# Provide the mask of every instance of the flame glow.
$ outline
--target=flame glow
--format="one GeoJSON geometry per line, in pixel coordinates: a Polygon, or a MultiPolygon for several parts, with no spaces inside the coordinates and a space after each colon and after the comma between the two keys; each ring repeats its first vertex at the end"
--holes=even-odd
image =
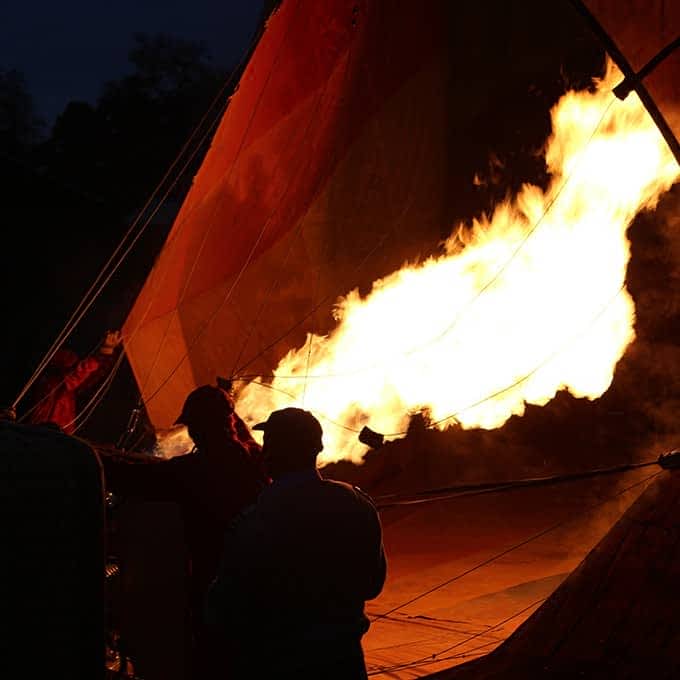
{"type": "Polygon", "coordinates": [[[680,168],[634,92],[621,102],[610,92],[621,76],[612,66],[594,91],[567,93],[552,110],[553,133],[546,146],[546,161],[552,180],[546,190],[527,184],[515,198],[498,206],[490,219],[474,220],[472,230],[456,229],[445,244],[445,253],[376,281],[370,294],[362,299],[355,289],[339,301],[336,308],[337,328],[325,338],[309,334],[306,345],[290,352],[278,365],[270,390],[250,384],[239,395],[237,407],[249,423],[265,419],[271,410],[298,405],[313,411],[323,424],[325,448],[319,459],[323,463],[344,458],[360,461],[364,448],[355,437],[364,424],[383,433],[400,433],[407,426],[410,412],[426,410],[441,430],[457,422],[461,427],[499,428],[512,414],[523,414],[526,403],[544,405],[564,388],[577,397],[597,398],[610,386],[616,364],[634,337],[634,304],[624,285],[630,252],[626,229],[639,210],[652,207],[680,176],[680,168]]]}
{"type": "Polygon", "coordinates": [[[179,425],[168,429],[156,431],[156,442],[153,448],[152,454],[158,457],[168,459],[188,453],[193,449],[194,444],[188,434],[187,427],[183,425],[179,425]]]}

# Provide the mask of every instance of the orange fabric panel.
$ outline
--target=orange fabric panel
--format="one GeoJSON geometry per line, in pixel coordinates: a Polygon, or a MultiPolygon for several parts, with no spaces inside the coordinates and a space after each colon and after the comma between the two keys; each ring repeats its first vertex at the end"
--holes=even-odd
{"type": "MultiPolygon", "coordinates": [[[[646,88],[678,140],[680,140],[680,48],[678,48],[651,73],[644,81],[646,88]]],[[[678,35],[680,36],[680,26],[678,35]]]]}
{"type": "Polygon", "coordinates": [[[169,239],[177,241],[172,254],[162,253],[157,269],[169,268],[147,316],[151,319],[237,272],[247,258],[254,259],[290,230],[332,173],[332,168],[386,97],[430,58],[435,45],[442,42],[437,33],[437,21],[427,16],[446,13],[445,3],[432,3],[429,10],[416,9],[402,0],[394,3],[336,1],[317,3],[289,0],[274,14],[223,119],[210,150],[177,219],[169,239]],[[390,40],[404,40],[416,19],[426,22],[430,35],[416,32],[411,49],[384,56],[390,40]]]}
{"type": "Polygon", "coordinates": [[[633,69],[637,71],[669,43],[680,35],[680,4],[675,0],[585,0],[584,4],[598,21],[624,55],[633,69]]]}
{"type": "MultiPolygon", "coordinates": [[[[238,352],[226,339],[242,342],[245,319],[258,324],[263,343],[270,343],[294,319],[305,315],[318,297],[329,297],[323,311],[326,315],[337,296],[355,285],[342,277],[375,241],[375,231],[405,209],[414,169],[425,170],[425,163],[406,166],[402,182],[395,184],[392,176],[404,157],[417,150],[423,131],[431,130],[430,154],[444,154],[446,138],[442,100],[448,75],[433,56],[435,48],[446,49],[442,18],[450,12],[446,2],[433,2],[424,10],[402,0],[391,2],[316,2],[289,0],[273,15],[221,123],[216,137],[156,264],[125,325],[124,332],[137,338],[127,345],[138,381],[143,384],[158,341],[169,345],[154,366],[150,385],[172,370],[172,359],[190,349],[189,365],[181,367],[178,388],[184,396],[191,380],[212,381],[216,373],[229,373],[238,352]],[[386,138],[381,115],[394,116],[389,100],[419,72],[428,72],[425,65],[439,74],[410,91],[411,116],[386,138]],[[273,287],[279,295],[283,289],[288,297],[286,313],[267,311],[269,324],[253,317],[259,299],[273,287]],[[176,340],[159,338],[156,328],[174,308],[179,325],[176,340]],[[389,197],[376,190],[376,161],[383,153],[385,165],[379,170],[385,187],[392,187],[389,197]],[[350,223],[355,213],[371,218],[371,228],[360,231],[350,223]],[[334,182],[336,168],[348,157],[356,164],[344,170],[342,183],[334,182]],[[295,243],[299,235],[315,246],[311,257],[295,243]],[[291,268],[308,272],[303,278],[280,271],[284,258],[291,268]],[[392,41],[412,47],[394,54],[392,41]],[[416,20],[427,29],[410,35],[416,20]],[[203,315],[217,315],[208,328],[203,315]],[[432,114],[436,109],[439,122],[432,127],[432,114]],[[434,102],[434,109],[421,108],[434,102]]],[[[182,397],[171,397],[166,405],[157,404],[167,398],[159,393],[149,409],[154,424],[166,426],[182,397]]],[[[378,254],[385,266],[398,267],[409,254],[397,242],[398,258],[378,254]]],[[[438,219],[430,221],[438,232],[443,203],[435,201],[438,219]]],[[[364,286],[376,278],[374,274],[365,276],[364,286]]],[[[269,354],[281,356],[278,345],[269,354]]],[[[432,177],[432,167],[422,175],[432,177]]]]}
{"type": "MultiPolygon", "coordinates": [[[[664,48],[680,36],[680,3],[676,0],[585,0],[585,5],[608,34],[636,73],[664,48]]],[[[643,82],[654,102],[670,127],[676,138],[680,139],[680,48],[676,50],[663,61],[645,78],[643,82]]]]}
{"type": "MultiPolygon", "coordinates": [[[[366,293],[374,280],[415,259],[435,252],[438,241],[450,232],[458,198],[459,181],[472,182],[461,159],[470,129],[487,113],[506,76],[497,63],[502,50],[508,67],[533,75],[544,67],[538,35],[548,24],[544,42],[570,45],[575,21],[567,5],[565,19],[553,27],[554,13],[539,0],[496,8],[504,17],[491,23],[482,8],[437,0],[419,4],[404,0],[286,0],[270,19],[152,273],[125,324],[126,346],[141,386],[161,343],[161,358],[154,365],[149,385],[160,386],[185,352],[189,358],[147,406],[155,425],[168,425],[193,383],[209,382],[242,367],[245,373],[269,373],[285,352],[304,343],[307,332],[326,333],[332,324],[331,310],[338,296],[356,287],[366,293]],[[165,337],[161,330],[169,317],[173,320],[173,335],[165,337]],[[494,53],[487,49],[489,42],[500,44],[494,53]]],[[[144,387],[147,398],[156,390],[144,387]]]]}
{"type": "Polygon", "coordinates": [[[171,426],[180,413],[183,401],[196,384],[189,353],[177,312],[173,310],[164,316],[156,318],[151,322],[130,331],[125,338],[125,350],[144,401],[149,417],[156,427],[166,428],[171,426]]]}
{"type": "Polygon", "coordinates": [[[418,75],[375,117],[335,169],[332,177],[288,238],[279,240],[245,271],[237,286],[233,277],[180,305],[179,312],[187,342],[193,345],[191,357],[198,382],[213,381],[216,373],[227,375],[246,365],[245,374],[270,374],[285,352],[306,342],[306,332],[324,333],[328,330],[337,297],[355,287],[367,290],[375,278],[390,273],[416,254],[433,252],[440,238],[442,224],[447,224],[445,204],[431,199],[446,192],[447,165],[450,161],[446,153],[446,109],[440,99],[445,74],[434,68],[418,75]],[[410,144],[398,143],[410,135],[410,144]],[[365,172],[374,178],[368,183],[365,172]],[[282,341],[276,340],[290,330],[282,341]]]}

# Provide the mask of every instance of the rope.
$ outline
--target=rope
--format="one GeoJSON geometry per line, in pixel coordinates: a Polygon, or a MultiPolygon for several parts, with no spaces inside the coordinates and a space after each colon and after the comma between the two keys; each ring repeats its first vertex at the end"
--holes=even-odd
{"type": "MultiPolygon", "coordinates": [[[[584,154],[590,145],[616,98],[612,95],[610,100],[584,146],[578,160],[548,203],[539,218],[524,236],[510,256],[492,277],[476,294],[456,316],[452,322],[439,334],[425,343],[401,352],[398,356],[407,356],[420,351],[434,344],[450,333],[459,323],[464,314],[503,274],[541,224],[575,173],[581,162],[584,154]]],[[[345,377],[369,371],[398,357],[393,356],[388,359],[384,359],[349,371],[317,375],[309,375],[308,379],[345,377]]],[[[275,376],[279,378],[299,379],[301,376],[275,376]]],[[[269,377],[267,376],[254,376],[258,377],[269,377]]]]}
{"type": "MultiPolygon", "coordinates": [[[[224,179],[224,184],[228,184],[235,166],[243,150],[247,136],[254,121],[255,116],[258,110],[270,79],[278,62],[283,47],[288,37],[293,22],[292,20],[283,37],[261,90],[254,105],[233,160],[224,179]]],[[[178,304],[182,302],[190,285],[193,275],[206,243],[215,223],[215,210],[213,210],[208,226],[199,245],[196,256],[193,261],[185,281],[179,300],[178,304]]],[[[299,0],[296,6],[296,15],[299,11],[300,3],[299,0]]],[[[231,223],[233,228],[234,221],[231,223]]]]}
{"type": "MultiPolygon", "coordinates": [[[[240,361],[252,335],[267,305],[271,299],[272,294],[274,290],[278,285],[280,278],[280,273],[285,267],[292,253],[294,246],[302,233],[302,229],[311,208],[312,202],[310,199],[310,202],[301,218],[299,220],[293,238],[291,238],[281,269],[276,277],[272,282],[251,324],[248,332],[242,344],[232,367],[232,376],[237,372],[237,368],[240,361]]],[[[351,71],[350,64],[352,63],[351,50],[351,42],[350,44],[345,72],[343,76],[345,85],[343,89],[347,89],[348,76],[351,71]]],[[[327,81],[317,102],[316,109],[319,109],[327,90],[327,87],[330,81],[327,81]]],[[[266,354],[273,345],[270,345],[263,349],[261,347],[259,352],[251,362],[258,359],[266,354]]],[[[319,187],[317,181],[317,185],[311,195],[315,195],[319,187]]],[[[311,163],[312,156],[308,157],[307,169],[311,163]]],[[[316,307],[312,310],[314,311],[319,307],[316,307]]]]}
{"type": "MultiPolygon", "coordinates": [[[[387,150],[388,146],[384,129],[380,122],[380,115],[374,115],[371,120],[374,121],[377,134],[375,136],[378,142],[377,146],[379,157],[387,158],[387,150]]],[[[309,344],[307,352],[305,372],[301,402],[304,408],[307,390],[311,358],[314,339],[314,333],[309,333],[309,344]]],[[[389,237],[388,228],[394,237],[397,226],[407,211],[402,208],[399,218],[396,222],[388,222],[378,241],[382,244],[389,237]]],[[[375,96],[376,88],[372,70],[369,68],[370,61],[366,65],[366,77],[368,88],[371,94],[375,96]]],[[[321,278],[321,270],[318,269],[314,294],[312,299],[315,318],[320,305],[313,303],[317,296],[321,278]]],[[[352,41],[349,48],[349,55],[347,61],[346,78],[351,70],[350,65],[352,57],[352,41]]],[[[324,245],[326,252],[331,247],[327,240],[324,245]]],[[[374,110],[379,111],[380,105],[374,104],[374,110]]],[[[405,202],[407,207],[412,203],[412,199],[405,202]]],[[[326,417],[324,419],[337,424],[326,417]]],[[[413,171],[409,177],[414,178],[413,171]]],[[[373,247],[370,252],[376,252],[373,247]]],[[[351,429],[354,433],[357,430],[351,429]]]]}
{"type": "Polygon", "coordinates": [[[47,352],[12,404],[15,408],[80,321],[92,305],[115,272],[120,266],[148,226],[169,194],[182,176],[212,129],[214,121],[209,127],[161,198],[130,244],[122,253],[117,262],[113,264],[115,259],[170,176],[174,168],[178,165],[203,126],[213,108],[233,82],[235,76],[239,73],[246,56],[250,54],[255,42],[256,33],[249,48],[240,63],[225,82],[159,182],[113,252],[110,256],[47,352]],[[105,276],[108,267],[112,267],[111,272],[105,276]]]}
{"type": "MultiPolygon", "coordinates": [[[[427,665],[443,661],[451,658],[455,658],[459,655],[454,655],[445,659],[438,657],[455,648],[462,646],[487,633],[502,627],[512,620],[521,616],[531,609],[543,603],[548,598],[540,598],[508,617],[491,626],[483,631],[472,635],[440,651],[426,657],[422,657],[413,661],[375,669],[368,673],[369,676],[376,675],[380,675],[388,672],[392,672],[423,665],[427,665]]],[[[494,645],[501,645],[505,640],[493,640],[485,643],[463,653],[466,656],[475,651],[494,645]]]]}
{"type": "Polygon", "coordinates": [[[110,389],[125,356],[124,352],[120,352],[109,374],[77,416],[69,423],[65,426],[65,430],[73,426],[74,434],[87,422],[110,389]]]}
{"type": "MultiPolygon", "coordinates": [[[[250,378],[276,377],[261,374],[239,375],[276,345],[287,337],[318,311],[336,293],[330,293],[326,295],[286,331],[263,349],[245,364],[237,368],[235,367],[232,373],[240,380],[246,380],[250,378]]],[[[372,257],[382,246],[390,235],[385,230],[381,237],[376,241],[368,252],[354,268],[348,273],[352,279],[362,270],[372,257]]],[[[403,220],[413,204],[414,192],[409,190],[409,195],[396,219],[392,224],[392,235],[396,233],[403,220]]],[[[420,171],[424,161],[421,144],[417,158],[417,162],[414,166],[410,176],[411,180],[411,189],[420,175],[420,171]]],[[[379,130],[378,139],[383,142],[381,147],[386,148],[384,140],[385,134],[381,135],[379,130]]],[[[351,71],[349,67],[352,59],[350,54],[346,75],[351,71]]],[[[316,376],[310,375],[306,378],[315,378],[316,376]]],[[[296,378],[300,376],[289,376],[296,378]]],[[[304,222],[304,217],[300,222],[304,222]]],[[[238,365],[238,360],[234,363],[238,365]]]]}
{"type": "MultiPolygon", "coordinates": [[[[40,405],[55,394],[66,382],[67,376],[64,376],[60,382],[48,392],[38,400],[18,418],[18,422],[22,422],[28,418],[40,405]]],[[[86,355],[86,358],[93,356],[98,349],[98,345],[91,349],[86,355]]]]}
{"type": "MultiPolygon", "coordinates": [[[[125,235],[99,275],[86,294],[85,299],[97,284],[107,267],[113,260],[170,174],[203,126],[210,113],[236,78],[241,72],[259,37],[259,32],[255,31],[249,46],[237,66],[226,80],[177,156],[125,235]]],[[[115,266],[99,287],[95,295],[73,323],[71,328],[62,339],[58,338],[57,341],[63,342],[83,316],[134,246],[179,180],[183,175],[221,118],[228,105],[226,100],[219,109],[217,114],[206,128],[198,143],[184,163],[180,171],[168,187],[156,207],[149,216],[138,233],[122,254],[115,266]]],[[[110,388],[122,360],[122,354],[114,369],[110,375],[80,414],[67,427],[75,425],[75,432],[85,424],[110,388]],[[85,412],[92,406],[90,413],[85,412]],[[84,414],[84,418],[77,424],[84,414]]],[[[160,280],[140,322],[128,337],[128,342],[135,336],[149,312],[160,287],[160,280]]],[[[20,400],[44,366],[39,366],[27,387],[16,401],[20,400]]],[[[160,350],[169,328],[168,324],[154,360],[156,363],[160,350]]],[[[179,225],[176,235],[180,232],[186,220],[179,225]]],[[[43,397],[42,401],[51,395],[58,387],[49,394],[43,397]]],[[[79,312],[77,307],[74,317],[79,312]]],[[[53,353],[47,360],[52,359],[53,353]]]]}
{"type": "MultiPolygon", "coordinates": [[[[526,381],[588,331],[606,311],[625,287],[625,282],[599,311],[586,327],[570,338],[559,348],[552,353],[528,373],[510,385],[503,388],[443,418],[429,423],[426,428],[431,429],[444,422],[451,419],[464,412],[496,397],[516,387],[526,381]]],[[[288,396],[293,400],[297,400],[296,396],[289,392],[276,388],[256,380],[250,379],[243,376],[235,379],[270,388],[288,396]]],[[[327,421],[345,430],[359,434],[360,430],[338,423],[327,416],[314,412],[327,421]]],[[[408,429],[400,432],[385,434],[384,437],[402,437],[408,435],[408,429]]],[[[286,376],[292,378],[300,379],[304,376],[286,376]]]]}
{"type": "MultiPolygon", "coordinates": [[[[523,614],[527,611],[548,599],[547,597],[538,600],[532,603],[518,612],[494,625],[487,629],[480,631],[429,656],[421,658],[409,663],[396,665],[388,668],[382,668],[374,673],[369,673],[369,675],[376,674],[422,665],[426,665],[447,659],[459,658],[461,656],[465,656],[472,652],[479,650],[494,644],[499,644],[495,641],[490,641],[466,651],[464,653],[442,658],[442,655],[454,649],[465,645],[477,638],[493,630],[503,626],[511,620],[523,614]]],[[[637,483],[643,483],[661,473],[659,472],[637,483]]],[[[635,484],[616,495],[621,495],[637,484],[635,484]]],[[[637,466],[641,468],[644,464],[637,466]]]]}
{"type": "MultiPolygon", "coordinates": [[[[420,630],[424,628],[463,635],[469,635],[477,632],[482,636],[488,637],[490,642],[495,643],[503,642],[502,638],[491,634],[487,636],[487,632],[491,625],[478,622],[469,622],[433,616],[419,614],[417,615],[403,615],[399,617],[390,618],[390,620],[402,626],[407,626],[411,628],[420,630]],[[468,629],[463,629],[453,624],[459,624],[464,625],[468,622],[468,629]]],[[[407,646],[411,646],[415,643],[411,642],[400,642],[393,644],[389,644],[379,647],[372,647],[370,652],[382,651],[407,646]]]]}
{"type": "MultiPolygon", "coordinates": [[[[109,263],[123,244],[134,226],[130,228],[116,250],[100,273],[83,300],[72,316],[67,325],[73,320],[75,315],[78,314],[73,322],[70,329],[66,332],[66,326],[44,358],[14,403],[16,404],[20,401],[49,362],[63,344],[63,343],[94,302],[97,296],[98,296],[144,232],[159,209],[167,197],[188,167],[191,162],[212,129],[210,126],[203,136],[199,144],[190,155],[178,175],[168,188],[154,210],[149,216],[138,233],[122,254],[115,266],[102,282],[94,296],[79,314],[78,310],[89,293],[96,285],[109,263]]],[[[51,392],[46,395],[22,416],[22,420],[26,418],[37,406],[52,395],[60,387],[64,384],[63,379],[51,392]]],[[[141,323],[129,337],[131,339],[139,328],[141,323]]],[[[147,205],[153,199],[153,195],[147,202],[147,205]]],[[[91,356],[95,350],[93,350],[86,356],[91,356]]],[[[145,206],[140,213],[141,216],[146,208],[145,206]]],[[[183,148],[182,153],[189,142],[183,148]]],[[[147,313],[151,306],[147,307],[147,313]]]]}
{"type": "Polygon", "coordinates": [[[615,499],[636,487],[649,481],[663,472],[659,471],[630,485],[613,495],[581,509],[569,517],[554,524],[511,546],[454,576],[418,595],[396,606],[384,613],[375,615],[373,621],[378,621],[411,604],[433,593],[494,562],[508,554],[538,539],[559,528],[572,522],[583,515],[587,511],[595,509],[615,499]]]}
{"type": "MultiPolygon", "coordinates": [[[[313,322],[311,331],[309,333],[309,339],[305,367],[305,376],[301,401],[302,408],[304,408],[308,383],[307,377],[309,373],[313,346],[315,325],[313,322]]],[[[317,273],[313,296],[312,297],[312,302],[317,298],[320,285],[320,280],[321,274],[319,270],[317,273]]]]}
{"type": "MultiPolygon", "coordinates": [[[[552,353],[529,372],[513,383],[451,414],[428,424],[428,430],[458,416],[466,411],[476,407],[509,391],[528,380],[542,368],[549,363],[581,337],[586,334],[599,319],[603,315],[618,296],[625,289],[625,280],[617,291],[598,312],[591,320],[588,325],[566,341],[563,345],[552,353]]],[[[405,436],[409,431],[404,431],[400,432],[387,434],[383,435],[389,437],[405,436]]]]}
{"type": "MultiPolygon", "coordinates": [[[[325,296],[302,317],[286,331],[271,342],[257,355],[251,359],[245,364],[235,371],[235,380],[248,381],[255,378],[276,378],[280,377],[289,378],[300,379],[300,376],[277,376],[273,374],[269,376],[258,374],[242,374],[242,372],[265,354],[276,345],[287,337],[298,328],[314,314],[319,308],[335,295],[335,293],[331,293],[325,296]]],[[[352,272],[353,274],[361,270],[372,256],[382,245],[386,239],[387,235],[385,233],[385,237],[374,246],[355,268],[352,272]]],[[[309,378],[315,378],[316,376],[310,374],[309,378]]]]}
{"type": "MultiPolygon", "coordinates": [[[[202,326],[182,356],[179,361],[151,395],[144,399],[144,403],[148,404],[177,372],[193,348],[232,294],[249,265],[259,245],[268,224],[268,220],[263,225],[242,267],[217,308],[202,326]]],[[[225,184],[229,181],[230,177],[244,147],[246,139],[256,115],[267,85],[277,63],[293,22],[291,22],[282,40],[269,72],[250,115],[249,119],[233,160],[226,175],[225,184]]],[[[208,227],[205,231],[179,297],[178,306],[182,303],[206,243],[215,223],[213,211],[208,227]]],[[[299,11],[299,2],[295,9],[299,11]]]]}
{"type": "Polygon", "coordinates": [[[660,464],[658,459],[637,463],[624,464],[607,468],[601,468],[574,473],[508,481],[461,485],[428,490],[406,495],[402,494],[392,494],[374,497],[378,509],[382,510],[394,507],[444,501],[465,496],[480,495],[505,491],[510,491],[521,488],[532,488],[588,479],[596,477],[626,472],[660,464]]]}
{"type": "MultiPolygon", "coordinates": [[[[310,409],[317,417],[340,428],[353,433],[358,433],[359,431],[354,428],[345,425],[336,421],[313,409],[310,409]]],[[[257,385],[263,388],[269,389],[287,396],[293,401],[297,401],[297,396],[291,393],[272,386],[271,385],[254,380],[249,380],[245,382],[252,384],[257,385]]],[[[241,381],[243,379],[235,379],[241,381]]]]}
{"type": "MultiPolygon", "coordinates": [[[[227,82],[213,102],[215,102],[221,97],[236,77],[240,77],[246,64],[261,36],[264,32],[264,25],[254,32],[248,47],[242,56],[237,66],[232,72],[227,82]]],[[[159,291],[161,283],[165,281],[168,273],[167,267],[163,276],[159,280],[144,312],[139,322],[128,338],[128,342],[138,332],[149,313],[159,291]]],[[[164,330],[149,371],[140,389],[140,393],[144,392],[168,335],[171,319],[170,317],[164,330]]],[[[199,149],[222,118],[229,104],[228,98],[222,105],[199,143],[199,149]]],[[[167,248],[172,243],[177,243],[181,232],[196,208],[196,205],[178,224],[166,246],[167,248]]],[[[140,397],[137,407],[141,407],[143,403],[140,397]]]]}

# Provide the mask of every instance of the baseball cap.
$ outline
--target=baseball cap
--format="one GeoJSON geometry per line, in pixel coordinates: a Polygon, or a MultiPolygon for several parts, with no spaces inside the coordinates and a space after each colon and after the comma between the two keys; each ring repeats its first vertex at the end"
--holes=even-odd
{"type": "Polygon", "coordinates": [[[298,408],[290,407],[272,412],[266,421],[254,425],[252,429],[279,436],[288,440],[293,444],[318,452],[323,449],[322,434],[322,428],[316,417],[308,411],[298,408]]]}
{"type": "Polygon", "coordinates": [[[218,420],[224,418],[233,412],[234,406],[232,398],[225,390],[213,385],[205,385],[197,388],[189,394],[185,401],[181,412],[175,423],[187,425],[201,421],[218,420]]]}

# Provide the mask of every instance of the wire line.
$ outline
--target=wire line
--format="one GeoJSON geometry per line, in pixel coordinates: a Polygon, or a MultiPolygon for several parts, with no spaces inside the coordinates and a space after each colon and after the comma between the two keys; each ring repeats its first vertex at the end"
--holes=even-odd
{"type": "MultiPolygon", "coordinates": [[[[112,253],[64,326],[13,403],[14,409],[24,396],[58,350],[63,344],[92,305],[115,272],[130,252],[183,174],[205,140],[210,129],[206,132],[158,203],[128,247],[124,250],[117,263],[113,264],[116,257],[132,234],[153,201],[198,134],[213,108],[233,81],[240,69],[240,64],[232,72],[199,121],[167,170],[112,253]],[[111,273],[104,274],[112,266],[111,273]]],[[[248,55],[254,44],[251,40],[251,45],[245,54],[248,55]]]]}
{"type": "Polygon", "coordinates": [[[378,621],[411,604],[431,594],[496,561],[502,557],[536,540],[582,516],[585,512],[595,509],[615,499],[636,487],[649,481],[663,472],[659,471],[630,485],[613,495],[581,509],[569,517],[546,528],[469,568],[410,599],[392,608],[384,613],[375,615],[373,621],[378,621]]]}

